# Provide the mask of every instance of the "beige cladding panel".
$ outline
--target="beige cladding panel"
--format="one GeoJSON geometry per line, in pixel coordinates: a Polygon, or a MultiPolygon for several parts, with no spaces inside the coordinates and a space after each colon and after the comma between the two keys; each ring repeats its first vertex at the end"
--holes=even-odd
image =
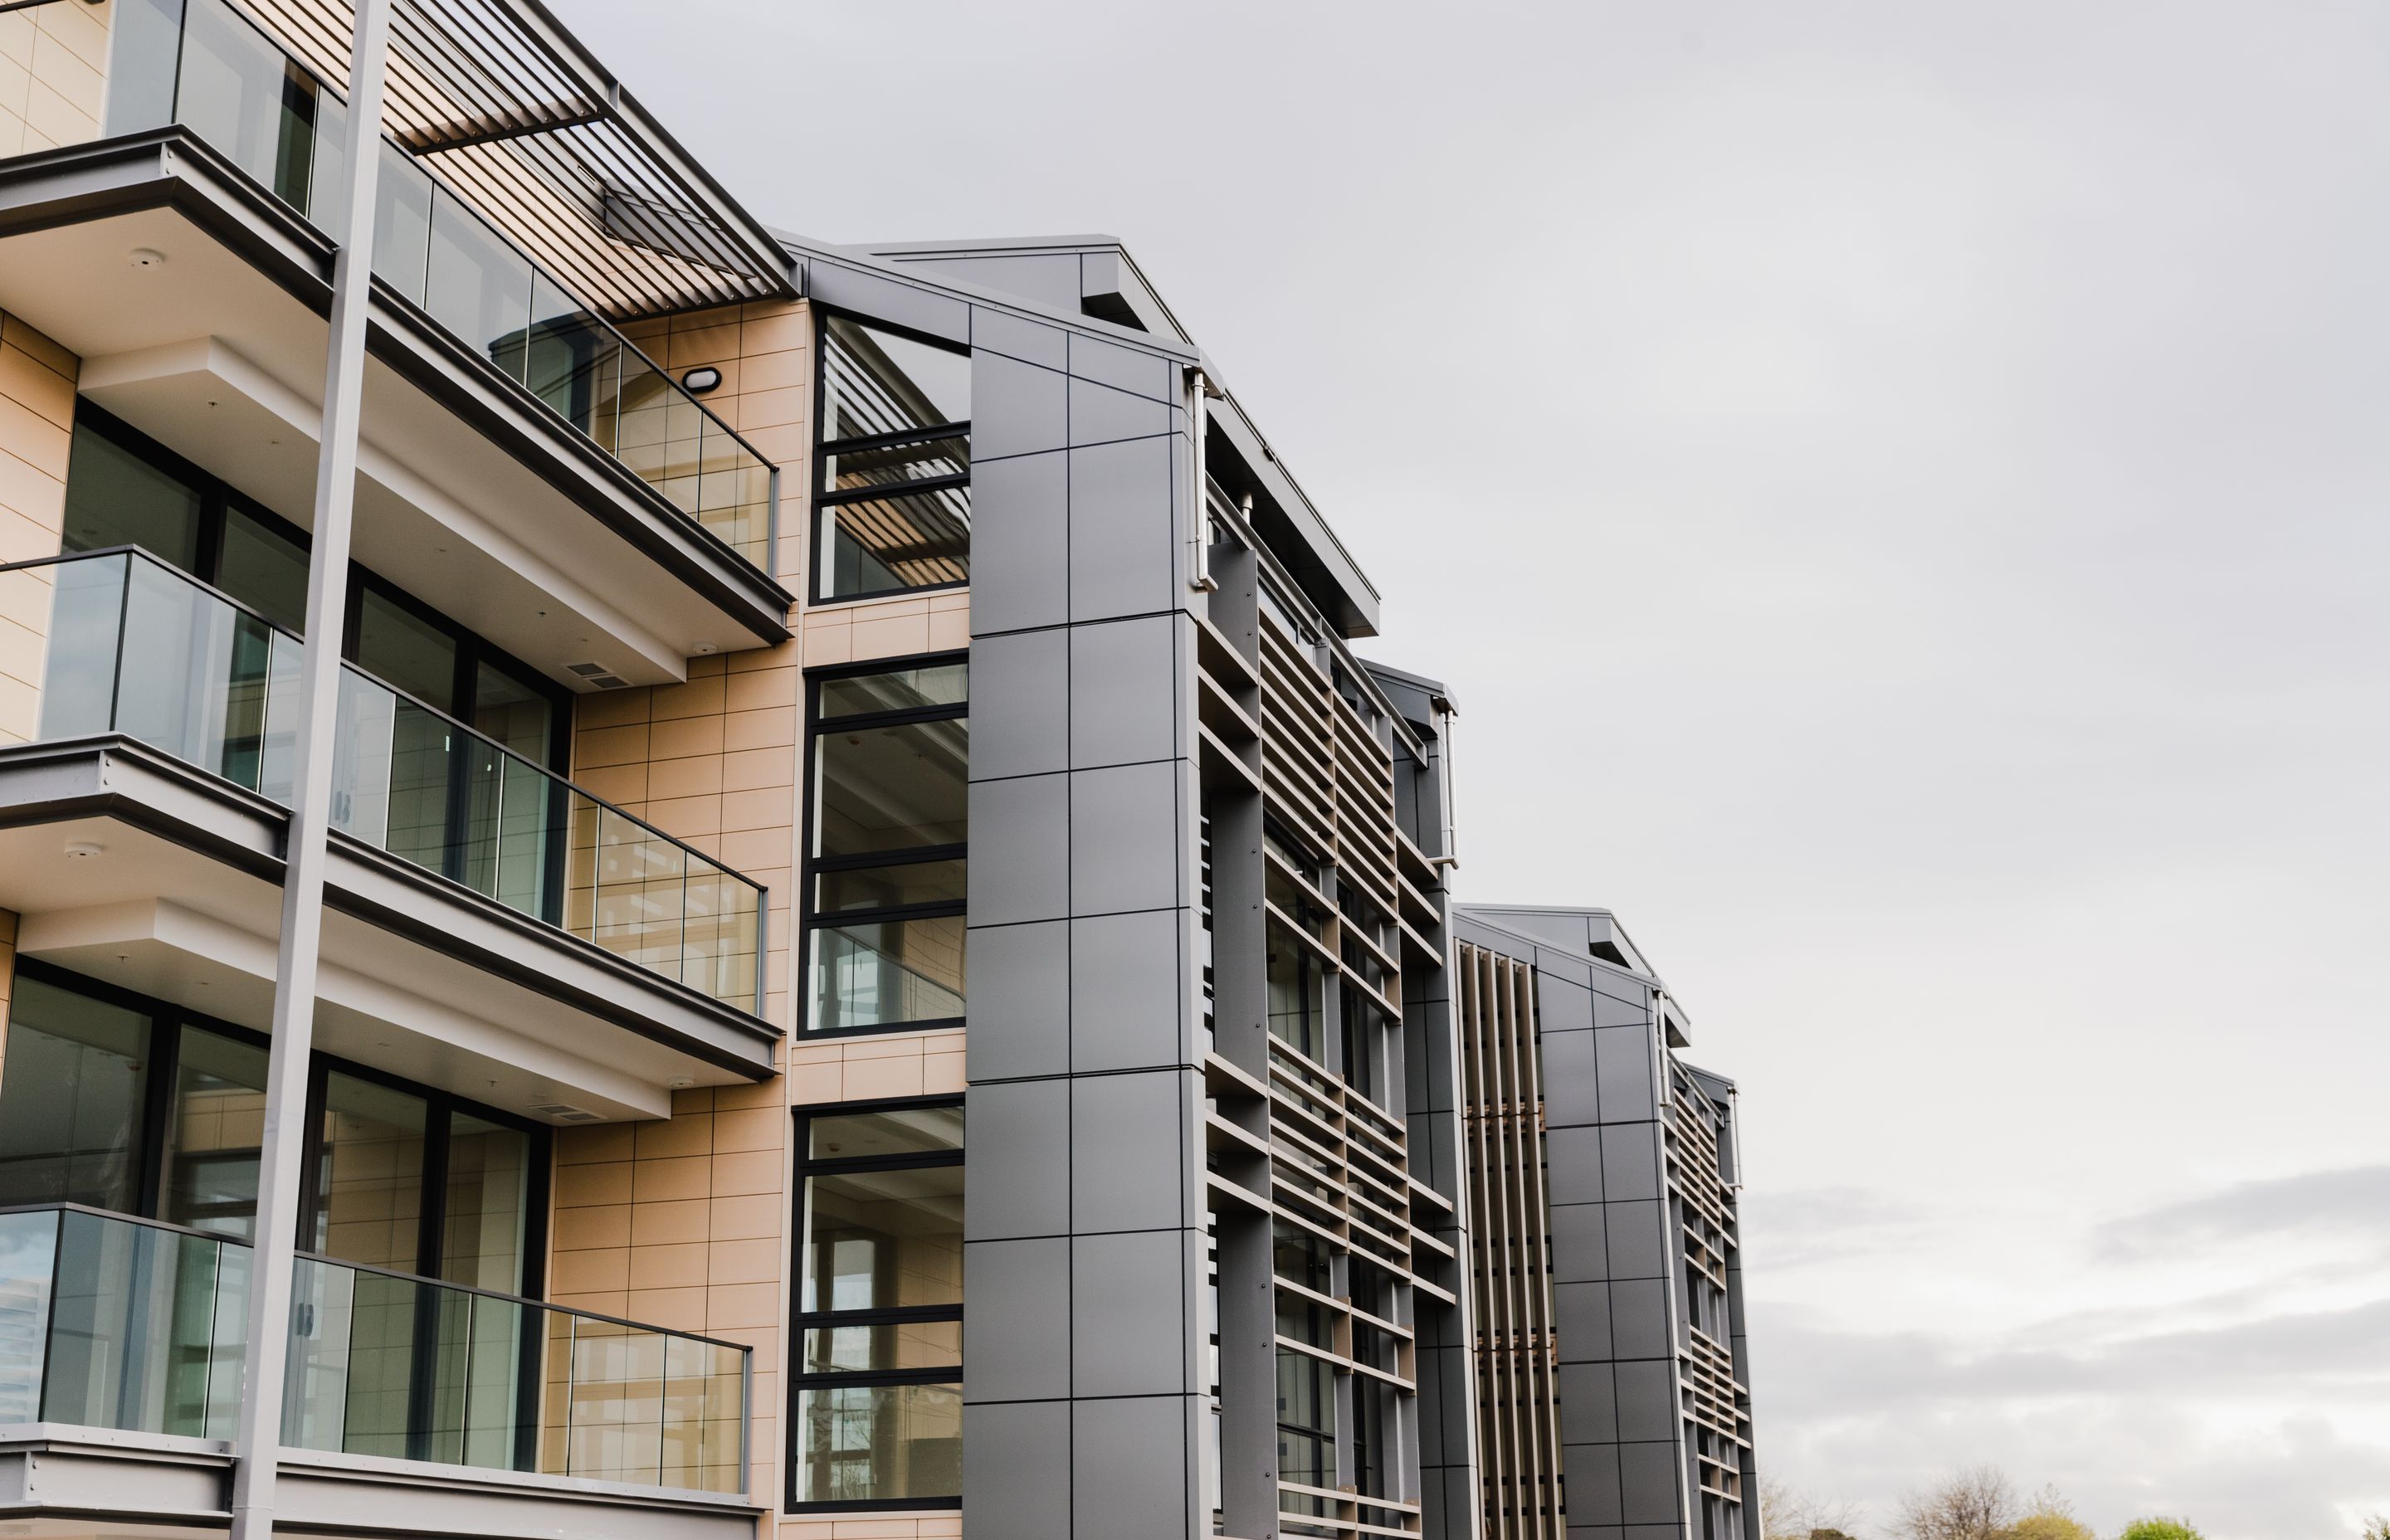
{"type": "MultiPolygon", "coordinates": [[[[61,547],[67,468],[80,360],[11,314],[0,310],[0,564],[56,555],[61,547]]],[[[37,731],[41,679],[52,591],[52,574],[46,567],[0,573],[0,743],[30,742],[37,731]]]]}
{"type": "MultiPolygon", "coordinates": [[[[963,1092],[963,1033],[953,1029],[789,1046],[785,1079],[765,1085],[676,1091],[670,1121],[559,1130],[549,1293],[559,1303],[752,1344],[756,1376],[751,1491],[768,1502],[781,1495],[783,1334],[792,1290],[791,1106],[963,1092]]],[[[766,1018],[792,1032],[802,963],[795,951],[793,895],[802,863],[803,667],[966,647],[969,596],[944,592],[800,613],[801,643],[692,661],[686,684],[584,695],[577,702],[573,776],[581,785],[770,886],[766,1018]]],[[[814,370],[812,314],[803,302],[750,304],[637,323],[627,333],[675,378],[710,366],[723,378],[702,400],[781,469],[777,578],[802,595],[808,555],[814,370]]],[[[961,1530],[953,1511],[780,1519],[779,1540],[952,1540],[961,1530]]]]}
{"type": "Polygon", "coordinates": [[[0,15],[0,156],[13,156],[90,140],[100,135],[113,4],[56,3],[0,15]]]}

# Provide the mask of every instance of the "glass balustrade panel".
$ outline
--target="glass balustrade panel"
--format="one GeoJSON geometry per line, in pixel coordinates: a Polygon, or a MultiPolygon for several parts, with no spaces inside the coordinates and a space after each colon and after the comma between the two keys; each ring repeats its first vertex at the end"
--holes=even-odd
{"type": "Polygon", "coordinates": [[[220,0],[186,0],[173,117],[302,214],[306,213],[315,156],[316,83],[281,50],[220,0]]]}
{"type": "Polygon", "coordinates": [[[771,481],[769,469],[725,426],[709,414],[700,413],[700,456],[699,520],[752,564],[767,572],[772,571],[769,541],[771,481]]]}
{"type": "Polygon", "coordinates": [[[574,1320],[568,1412],[570,1426],[564,1474],[589,1479],[631,1482],[656,1482],[662,1471],[666,1335],[651,1329],[584,1316],[574,1320]]]}
{"type": "MultiPolygon", "coordinates": [[[[321,1451],[718,1492],[745,1490],[748,1362],[742,1348],[539,1305],[529,1301],[302,1255],[295,1264],[282,1442],[321,1451]]],[[[253,1252],[245,1245],[81,1210],[0,1213],[0,1425],[46,1421],[220,1440],[234,1436],[247,1357],[245,1332],[253,1252]]]]}
{"type": "Polygon", "coordinates": [[[0,1427],[40,1421],[46,1358],[45,1340],[55,1277],[59,1214],[55,1210],[0,1214],[0,1427]]]}

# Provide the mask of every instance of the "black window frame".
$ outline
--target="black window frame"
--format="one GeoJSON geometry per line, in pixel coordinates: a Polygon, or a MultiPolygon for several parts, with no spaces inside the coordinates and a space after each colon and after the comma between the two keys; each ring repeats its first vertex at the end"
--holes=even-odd
{"type": "Polygon", "coordinates": [[[831,596],[822,591],[831,570],[825,533],[831,509],[842,505],[970,488],[973,477],[969,469],[958,475],[843,490],[830,486],[830,467],[838,454],[957,438],[970,440],[970,418],[880,434],[837,438],[829,388],[829,362],[832,318],[848,321],[970,359],[971,347],[858,312],[817,304],[813,385],[816,412],[813,505],[810,510],[808,607],[819,608],[968,588],[970,577],[948,583],[904,585],[831,596]]]}
{"type": "MultiPolygon", "coordinates": [[[[816,1119],[878,1112],[966,1107],[965,1097],[959,1094],[807,1104],[794,1109],[790,1334],[788,1347],[789,1389],[786,1407],[785,1512],[821,1513],[954,1509],[960,1508],[961,1496],[810,1500],[798,1496],[801,1394],[809,1388],[867,1388],[910,1384],[963,1386],[963,1365],[916,1369],[811,1372],[805,1368],[805,1344],[808,1329],[963,1320],[969,1283],[965,1277],[965,1303],[950,1306],[886,1307],[856,1311],[805,1310],[802,1307],[810,1238],[806,1204],[812,1177],[857,1171],[965,1168],[970,1136],[966,1114],[963,1149],[882,1156],[815,1158],[811,1153],[812,1124],[816,1119]]],[[[968,1176],[963,1201],[969,1209],[968,1176]]]]}
{"type": "MultiPolygon", "coordinates": [[[[302,1176],[296,1200],[302,1241],[299,1255],[384,1273],[393,1270],[321,1255],[312,1251],[312,1221],[320,1180],[324,1093],[329,1073],[341,1072],[422,1098],[427,1106],[422,1208],[416,1260],[417,1269],[405,1275],[445,1287],[472,1290],[478,1286],[450,1283],[439,1277],[446,1218],[446,1145],[450,1121],[456,1110],[530,1136],[520,1298],[540,1302],[544,1296],[554,1131],[546,1124],[318,1049],[310,1056],[302,1176]]],[[[148,1078],[134,1153],[139,1174],[135,1218],[162,1222],[169,1155],[168,1137],[184,1026],[193,1026],[244,1045],[271,1051],[271,1036],[187,1007],[36,958],[19,956],[17,974],[148,1017],[148,1078]]]]}
{"type": "Polygon", "coordinates": [[[836,856],[816,855],[819,744],[826,729],[820,708],[823,683],[843,679],[960,664],[966,668],[965,699],[956,705],[845,714],[833,719],[837,728],[890,726],[944,720],[969,720],[971,707],[968,679],[969,650],[906,655],[811,670],[806,673],[802,797],[804,812],[798,900],[800,924],[795,1035],[824,1040],[958,1028],[966,1023],[963,1016],[828,1029],[816,1025],[815,948],[816,930],[856,924],[965,917],[965,900],[823,912],[818,909],[818,879],[822,873],[948,861],[968,862],[968,841],[836,856]]]}

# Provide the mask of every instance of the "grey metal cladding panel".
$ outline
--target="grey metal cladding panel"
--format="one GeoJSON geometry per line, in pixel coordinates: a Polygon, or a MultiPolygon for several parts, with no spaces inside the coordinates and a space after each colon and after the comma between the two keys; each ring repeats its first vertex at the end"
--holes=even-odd
{"type": "MultiPolygon", "coordinates": [[[[1068,360],[1068,332],[993,307],[971,306],[971,344],[975,350],[988,350],[1054,369],[1065,369],[1068,360]]],[[[1075,308],[1075,294],[1069,308],[1075,308]]]]}
{"type": "Polygon", "coordinates": [[[1674,1344],[1668,1327],[1664,1279],[1653,1278],[1610,1283],[1611,1357],[1617,1360],[1664,1358],[1674,1359],[1674,1344]]]}
{"type": "MultiPolygon", "coordinates": [[[[1074,772],[1070,777],[1069,910],[1079,916],[1172,906],[1180,901],[1178,761],[1074,772]]],[[[980,860],[974,803],[974,866],[980,860]]]]}
{"type": "Polygon", "coordinates": [[[1436,1349],[1433,1354],[1438,1365],[1440,1382],[1434,1418],[1444,1441],[1442,1464],[1468,1464],[1476,1453],[1470,1441],[1471,1418],[1474,1407],[1475,1359],[1469,1347],[1453,1346],[1436,1349]]]}
{"type": "Polygon", "coordinates": [[[1068,1402],[966,1405],[963,1411],[963,1523],[975,1540],[1052,1540],[1070,1533],[1071,1452],[1071,1407],[1068,1402]]]}
{"type": "MultiPolygon", "coordinates": [[[[1548,1128],[1546,1135],[1548,1202],[1556,1205],[1600,1202],[1606,1197],[1600,1128],[1587,1124],[1548,1128]]],[[[978,957],[972,955],[971,1002],[975,1011],[979,986],[978,957]]]]}
{"type": "Polygon", "coordinates": [[[1013,295],[1071,314],[1079,312],[1079,264],[1075,251],[1002,254],[976,254],[944,252],[930,256],[897,256],[895,260],[928,268],[970,286],[1013,295]]]}
{"type": "Polygon", "coordinates": [[[1072,1229],[1080,1234],[1179,1226],[1184,1222],[1184,1187],[1191,1139],[1183,1104],[1191,1095],[1191,1072],[1162,1071],[1117,1075],[1080,1076],[1070,1083],[1072,1229]]]}
{"type": "Polygon", "coordinates": [[[1178,753],[1179,655],[1175,631],[1178,622],[1170,615],[1073,627],[1069,638],[1069,750],[1071,767],[1082,769],[1167,758],[1178,753]]]}
{"type": "Polygon", "coordinates": [[[971,1295],[964,1324],[964,1362],[970,1366],[965,1387],[966,1401],[1008,1401],[1065,1398],[1071,1393],[1072,1244],[1068,1237],[1055,1237],[968,1244],[964,1260],[971,1295]]]}
{"type": "Polygon", "coordinates": [[[1600,1121],[1598,1033],[1581,1031],[1543,1034],[1540,1050],[1547,1127],[1593,1123],[1600,1121]]]}
{"type": "Polygon", "coordinates": [[[974,636],[1034,627],[1060,625],[1068,620],[1068,520],[1069,462],[1066,451],[980,463],[973,467],[970,618],[974,636]]]}
{"type": "Polygon", "coordinates": [[[1561,1439],[1562,1443],[1606,1444],[1617,1441],[1619,1414],[1613,1365],[1606,1362],[1561,1363],[1558,1372],[1561,1416],[1561,1439]]]}
{"type": "Polygon", "coordinates": [[[1176,372],[1171,360],[1073,332],[1070,337],[1068,365],[1070,374],[1165,403],[1176,403],[1180,393],[1176,386],[1176,372]]]}
{"type": "Polygon", "coordinates": [[[1611,1277],[1603,1204],[1555,1206],[1549,1210],[1549,1229],[1553,1277],[1556,1283],[1605,1279],[1611,1277]]]}
{"type": "Polygon", "coordinates": [[[1618,1001],[1647,1008],[1650,1002],[1650,985],[1638,977],[1631,976],[1608,967],[1597,967],[1590,972],[1589,981],[1595,990],[1618,1001]]]}
{"type": "MultiPolygon", "coordinates": [[[[1187,1468],[1189,1437],[1185,1396],[1155,1396],[1073,1404],[1072,1498],[1076,1525],[1070,1533],[1083,1540],[1187,1540],[1192,1521],[1187,1468]]],[[[1057,1530],[1043,1540],[1051,1540],[1066,1532],[1057,1530]]]]}
{"type": "Polygon", "coordinates": [[[1616,1525],[1586,1526],[1571,1525],[1566,1530],[1566,1540],[1625,1540],[1627,1533],[1624,1527],[1616,1525]]]}
{"type": "Polygon", "coordinates": [[[1180,1230],[1160,1230],[1074,1238],[1071,1243],[1071,1384],[1076,1397],[1168,1394],[1186,1390],[1187,1356],[1197,1328],[1188,1317],[1190,1301],[1180,1230]]]}
{"type": "Polygon", "coordinates": [[[1678,1436],[1681,1415],[1673,1361],[1653,1359],[1618,1363],[1613,1367],[1615,1387],[1617,1436],[1624,1441],[1666,1441],[1678,1436]]]}
{"type": "Polygon", "coordinates": [[[1613,1123],[1600,1127],[1602,1197],[1613,1201],[1658,1200],[1662,1194],[1659,1149],[1659,1124],[1654,1122],[1639,1123],[1613,1123]]]}
{"type": "Polygon", "coordinates": [[[981,926],[1059,918],[1068,910],[1071,777],[1060,775],[974,783],[968,788],[968,811],[971,832],[971,857],[967,866],[967,897],[971,922],[981,926]]]}
{"type": "Polygon", "coordinates": [[[1176,1065],[1186,1059],[1181,1028],[1180,910],[1165,909],[1084,918],[1071,921],[1069,1068],[1075,1074],[1176,1065]]]}
{"type": "Polygon", "coordinates": [[[1622,1521],[1622,1497],[1617,1446],[1613,1444],[1564,1444],[1561,1449],[1566,1516],[1573,1528],[1579,1523],[1615,1524],[1622,1521]]]}
{"type": "Polygon", "coordinates": [[[1595,1024],[1592,993],[1579,985],[1540,971],[1536,981],[1537,1021],[1543,1033],[1591,1029],[1595,1024]]]}
{"type": "Polygon", "coordinates": [[[1623,1444],[1617,1446],[1622,1515],[1628,1524],[1670,1524],[1681,1516],[1677,1444],[1673,1440],[1662,1443],[1623,1444]]]}
{"type": "Polygon", "coordinates": [[[1606,1282],[1556,1282],[1553,1287],[1554,1310],[1559,1343],[1559,1360],[1563,1363],[1609,1361],[1613,1355],[1614,1341],[1612,1327],[1611,1286],[1606,1282]]]}
{"type": "Polygon", "coordinates": [[[1169,435],[1070,450],[1070,500],[1069,566],[1071,620],[1085,621],[1162,611],[1174,605],[1174,460],[1187,446],[1183,437],[1169,435]]]}
{"type": "Polygon", "coordinates": [[[967,1078],[971,1082],[1066,1073],[1070,1066],[1070,922],[1055,920],[1030,924],[973,929],[968,936],[970,979],[966,1009],[967,1078]]]}
{"type": "Polygon", "coordinates": [[[1063,1234],[1070,1228],[1069,1083],[1063,1079],[971,1085],[966,1097],[970,1136],[966,1152],[966,1181],[970,1196],[965,1206],[966,1240],[1003,1239],[1063,1234]]]}
{"type": "Polygon", "coordinates": [[[811,264],[809,297],[834,307],[857,313],[867,320],[882,320],[968,347],[970,338],[970,308],[965,302],[816,257],[811,264]]]}
{"type": "Polygon", "coordinates": [[[1595,993],[1591,996],[1594,1012],[1594,1024],[1598,1027],[1616,1027],[1633,1025],[1649,1025],[1651,1020],[1651,1011],[1644,1005],[1622,1001],[1605,994],[1595,993]]]}
{"type": "Polygon", "coordinates": [[[1599,1028],[1593,1034],[1599,1070],[1600,1116],[1602,1122],[1649,1121],[1655,1116],[1656,1106],[1652,1061],[1653,1037],[1649,1027],[1599,1028]]]}
{"type": "Polygon", "coordinates": [[[974,467],[986,460],[1066,448],[1069,430],[1068,377],[989,351],[973,354],[971,379],[971,445],[974,467]]]}
{"type": "MultiPolygon", "coordinates": [[[[1420,1465],[1430,1467],[1444,1463],[1444,1432],[1443,1404],[1446,1400],[1446,1361],[1453,1356],[1450,1350],[1431,1350],[1423,1346],[1417,1351],[1414,1358],[1419,1451],[1420,1465]]],[[[1469,1372],[1471,1365],[1464,1358],[1456,1365],[1465,1377],[1469,1372]]]]}
{"type": "Polygon", "coordinates": [[[1687,1533],[1680,1521],[1663,1524],[1630,1524],[1617,1532],[1622,1540],[1683,1540],[1687,1533]]]}
{"type": "Polygon", "coordinates": [[[1069,636],[1058,628],[982,637],[972,648],[970,661],[971,708],[970,773],[973,778],[991,779],[1057,772],[1068,768],[1071,690],[1069,636]]]}
{"type": "Polygon", "coordinates": [[[1185,429],[1169,405],[1152,399],[1085,379],[1073,379],[1069,383],[1068,403],[1070,444],[1079,446],[1148,437],[1185,429]]]}
{"type": "Polygon", "coordinates": [[[1447,1109],[1412,1115],[1406,1119],[1410,1151],[1409,1173],[1448,1199],[1457,1193],[1463,1163],[1459,1152],[1461,1114],[1447,1109]]]}
{"type": "MultiPolygon", "coordinates": [[[[1453,1108],[1456,1103],[1454,1082],[1456,1066],[1451,1053],[1433,1051],[1430,1044],[1414,1044],[1407,1030],[1405,1056],[1406,1091],[1408,1107],[1415,1111],[1439,1110],[1453,1108]]],[[[1406,999],[1406,1015],[1423,1022],[1441,1016],[1440,1026],[1448,1026],[1448,1017],[1443,1017],[1445,1002],[1406,999]]]]}

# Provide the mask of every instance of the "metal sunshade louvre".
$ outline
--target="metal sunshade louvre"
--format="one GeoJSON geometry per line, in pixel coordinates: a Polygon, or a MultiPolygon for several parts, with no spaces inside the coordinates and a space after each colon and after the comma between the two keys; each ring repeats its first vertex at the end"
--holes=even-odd
{"type": "MultiPolygon", "coordinates": [[[[763,298],[794,297],[778,245],[668,137],[536,0],[393,0],[383,130],[588,305],[619,321],[763,298]]],[[[347,0],[232,0],[337,90],[347,79],[353,9],[347,0]]]]}

